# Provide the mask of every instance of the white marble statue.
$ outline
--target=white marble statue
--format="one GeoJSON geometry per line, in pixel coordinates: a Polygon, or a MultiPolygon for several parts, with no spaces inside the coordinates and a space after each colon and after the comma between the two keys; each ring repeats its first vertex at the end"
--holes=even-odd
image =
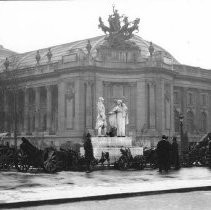
{"type": "Polygon", "coordinates": [[[107,125],[105,111],[105,107],[103,103],[104,101],[103,97],[99,97],[97,104],[97,114],[96,127],[95,127],[98,131],[98,136],[104,136],[106,135],[107,127],[106,129],[107,125]]]}
{"type": "Polygon", "coordinates": [[[111,127],[113,127],[117,128],[117,136],[122,136],[120,137],[126,136],[125,129],[126,131],[126,125],[129,123],[128,118],[128,109],[126,105],[121,101],[123,100],[117,100],[117,103],[115,107],[109,113],[109,122],[111,127]]]}

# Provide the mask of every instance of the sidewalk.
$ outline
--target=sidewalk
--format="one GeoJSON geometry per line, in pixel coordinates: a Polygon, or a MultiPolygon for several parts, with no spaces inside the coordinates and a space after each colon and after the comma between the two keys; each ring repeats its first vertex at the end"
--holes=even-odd
{"type": "Polygon", "coordinates": [[[148,195],[164,193],[183,192],[202,190],[211,190],[211,170],[204,168],[186,168],[179,171],[173,171],[166,174],[160,174],[155,170],[133,171],[98,171],[88,174],[81,172],[62,172],[54,175],[44,174],[22,174],[14,172],[5,172],[1,173],[0,202],[0,208],[7,207],[7,208],[47,204],[94,200],[98,200],[116,198],[134,196],[148,195]]]}

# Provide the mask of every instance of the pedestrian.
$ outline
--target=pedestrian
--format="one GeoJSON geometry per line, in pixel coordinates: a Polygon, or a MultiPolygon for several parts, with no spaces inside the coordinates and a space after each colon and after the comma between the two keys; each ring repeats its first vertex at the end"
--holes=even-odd
{"type": "Polygon", "coordinates": [[[170,163],[170,149],[171,147],[169,142],[167,141],[168,137],[164,135],[162,136],[162,140],[159,141],[157,145],[157,152],[158,162],[159,172],[162,172],[164,170],[166,172],[168,172],[170,163]]]}
{"type": "Polygon", "coordinates": [[[173,166],[175,170],[178,170],[180,168],[179,159],[179,153],[177,139],[176,137],[173,137],[173,141],[171,145],[171,159],[172,157],[171,161],[173,166]]]}
{"type": "Polygon", "coordinates": [[[84,145],[85,156],[86,164],[86,170],[87,174],[89,172],[91,172],[91,165],[94,158],[93,153],[93,148],[91,140],[91,136],[89,132],[88,131],[84,145]]]}

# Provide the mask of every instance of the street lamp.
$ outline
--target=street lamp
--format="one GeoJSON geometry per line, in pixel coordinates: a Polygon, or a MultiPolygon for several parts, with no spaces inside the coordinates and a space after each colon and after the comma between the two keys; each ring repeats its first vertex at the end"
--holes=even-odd
{"type": "Polygon", "coordinates": [[[181,153],[183,154],[184,149],[183,140],[183,123],[184,117],[182,113],[181,112],[179,116],[180,124],[180,132],[181,146],[181,153]]]}

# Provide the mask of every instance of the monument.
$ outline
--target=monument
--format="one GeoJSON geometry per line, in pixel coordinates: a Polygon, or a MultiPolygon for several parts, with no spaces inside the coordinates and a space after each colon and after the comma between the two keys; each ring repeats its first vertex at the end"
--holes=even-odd
{"type": "MultiPolygon", "coordinates": [[[[115,101],[115,105],[114,107],[108,114],[109,125],[111,129],[116,127],[117,133],[116,131],[116,136],[112,137],[111,137],[107,131],[106,133],[107,127],[105,108],[103,102],[104,101],[103,97],[99,97],[97,104],[97,116],[96,123],[97,137],[92,137],[91,139],[93,147],[93,153],[95,158],[100,159],[102,152],[109,152],[109,155],[111,163],[116,161],[121,155],[120,149],[123,147],[131,149],[130,150],[132,155],[134,156],[139,155],[143,155],[143,148],[141,147],[136,147],[132,146],[132,137],[130,137],[126,136],[126,125],[129,123],[128,118],[128,109],[125,103],[121,100],[120,99],[115,101]]],[[[84,151],[82,147],[81,150],[81,154],[84,154],[84,151]]]]}
{"type": "MultiPolygon", "coordinates": [[[[120,99],[114,101],[115,105],[108,113],[105,113],[104,101],[103,97],[99,97],[97,104],[97,113],[96,124],[95,128],[97,131],[97,136],[91,138],[92,143],[93,147],[93,153],[95,158],[100,159],[102,152],[109,152],[109,155],[111,163],[119,159],[121,155],[120,149],[123,147],[129,148],[133,156],[138,155],[143,155],[143,147],[136,147],[132,145],[132,137],[126,135],[126,127],[129,123],[128,116],[128,109],[124,101],[120,99]],[[108,120],[109,124],[110,132],[107,132],[107,125],[106,116],[108,116],[108,120]],[[111,135],[111,131],[116,130],[115,135],[111,135]]],[[[139,50],[136,44],[130,40],[134,36],[132,32],[138,31],[138,26],[140,19],[138,18],[133,21],[129,22],[128,17],[123,15],[121,17],[113,5],[113,14],[109,16],[108,20],[109,24],[109,27],[105,25],[101,17],[99,17],[99,23],[98,27],[107,35],[103,44],[99,49],[103,54],[109,52],[129,51],[134,52],[139,50]]],[[[81,152],[83,155],[83,148],[81,148],[81,152]]]]}

